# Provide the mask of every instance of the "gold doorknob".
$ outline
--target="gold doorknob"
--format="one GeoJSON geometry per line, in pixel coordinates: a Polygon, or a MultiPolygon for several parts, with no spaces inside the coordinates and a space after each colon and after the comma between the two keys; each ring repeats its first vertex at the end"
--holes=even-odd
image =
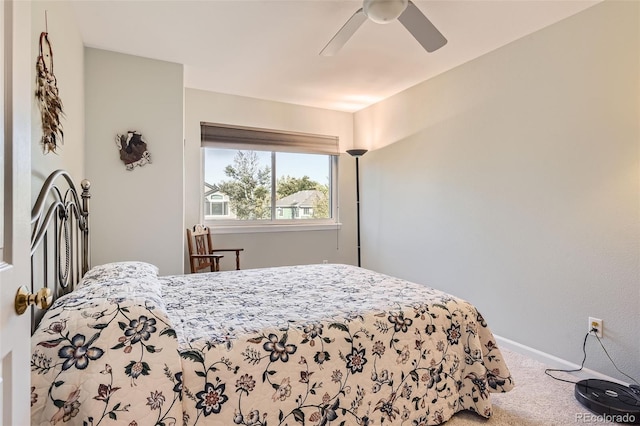
{"type": "Polygon", "coordinates": [[[15,300],[15,309],[17,314],[20,315],[24,313],[30,305],[34,305],[41,309],[46,309],[51,305],[53,297],[50,288],[41,288],[36,294],[31,294],[26,286],[21,286],[17,292],[15,300]]]}

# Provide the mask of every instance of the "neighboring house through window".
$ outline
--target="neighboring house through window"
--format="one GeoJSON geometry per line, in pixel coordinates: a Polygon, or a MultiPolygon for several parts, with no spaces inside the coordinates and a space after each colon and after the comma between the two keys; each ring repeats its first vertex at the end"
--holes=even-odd
{"type": "Polygon", "coordinates": [[[230,214],[229,205],[229,198],[226,194],[222,193],[218,187],[214,185],[211,185],[205,182],[205,191],[204,196],[205,200],[204,205],[205,217],[212,217],[219,218],[232,219],[235,217],[230,214]]]}
{"type": "Polygon", "coordinates": [[[316,190],[302,190],[277,200],[276,204],[279,218],[296,219],[304,219],[313,218],[314,210],[314,206],[319,211],[323,202],[325,202],[326,196],[322,191],[316,190]]]}

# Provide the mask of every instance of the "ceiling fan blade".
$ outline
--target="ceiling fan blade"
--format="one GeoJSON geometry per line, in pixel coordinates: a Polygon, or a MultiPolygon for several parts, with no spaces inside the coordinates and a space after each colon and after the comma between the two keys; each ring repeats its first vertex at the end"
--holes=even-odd
{"type": "Polygon", "coordinates": [[[366,15],[364,13],[362,7],[356,11],[321,51],[319,55],[326,56],[332,56],[336,54],[352,36],[356,31],[367,19],[366,15]]]}
{"type": "Polygon", "coordinates": [[[432,52],[440,48],[446,44],[447,40],[440,32],[420,10],[412,1],[409,1],[408,5],[404,12],[397,18],[414,37],[428,52],[432,52]]]}

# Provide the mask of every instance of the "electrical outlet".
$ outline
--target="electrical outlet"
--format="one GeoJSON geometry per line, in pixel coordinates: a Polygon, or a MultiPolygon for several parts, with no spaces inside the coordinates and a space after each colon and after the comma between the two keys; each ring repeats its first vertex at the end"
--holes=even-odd
{"type": "Polygon", "coordinates": [[[594,333],[597,337],[602,338],[603,336],[603,320],[601,319],[596,318],[592,317],[589,317],[589,329],[588,329],[590,333],[594,333]],[[595,331],[591,331],[594,330],[595,328],[595,331]]]}

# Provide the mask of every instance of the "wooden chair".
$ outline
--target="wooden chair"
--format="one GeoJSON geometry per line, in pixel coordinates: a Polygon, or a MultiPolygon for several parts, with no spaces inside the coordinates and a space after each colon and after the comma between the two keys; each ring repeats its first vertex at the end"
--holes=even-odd
{"type": "Polygon", "coordinates": [[[191,273],[195,273],[208,268],[213,272],[219,271],[219,260],[225,256],[216,253],[225,252],[235,252],[236,258],[236,270],[240,270],[240,251],[245,250],[241,248],[225,249],[227,248],[217,249],[213,249],[212,239],[209,227],[199,224],[187,229],[187,239],[189,254],[191,273]]]}

